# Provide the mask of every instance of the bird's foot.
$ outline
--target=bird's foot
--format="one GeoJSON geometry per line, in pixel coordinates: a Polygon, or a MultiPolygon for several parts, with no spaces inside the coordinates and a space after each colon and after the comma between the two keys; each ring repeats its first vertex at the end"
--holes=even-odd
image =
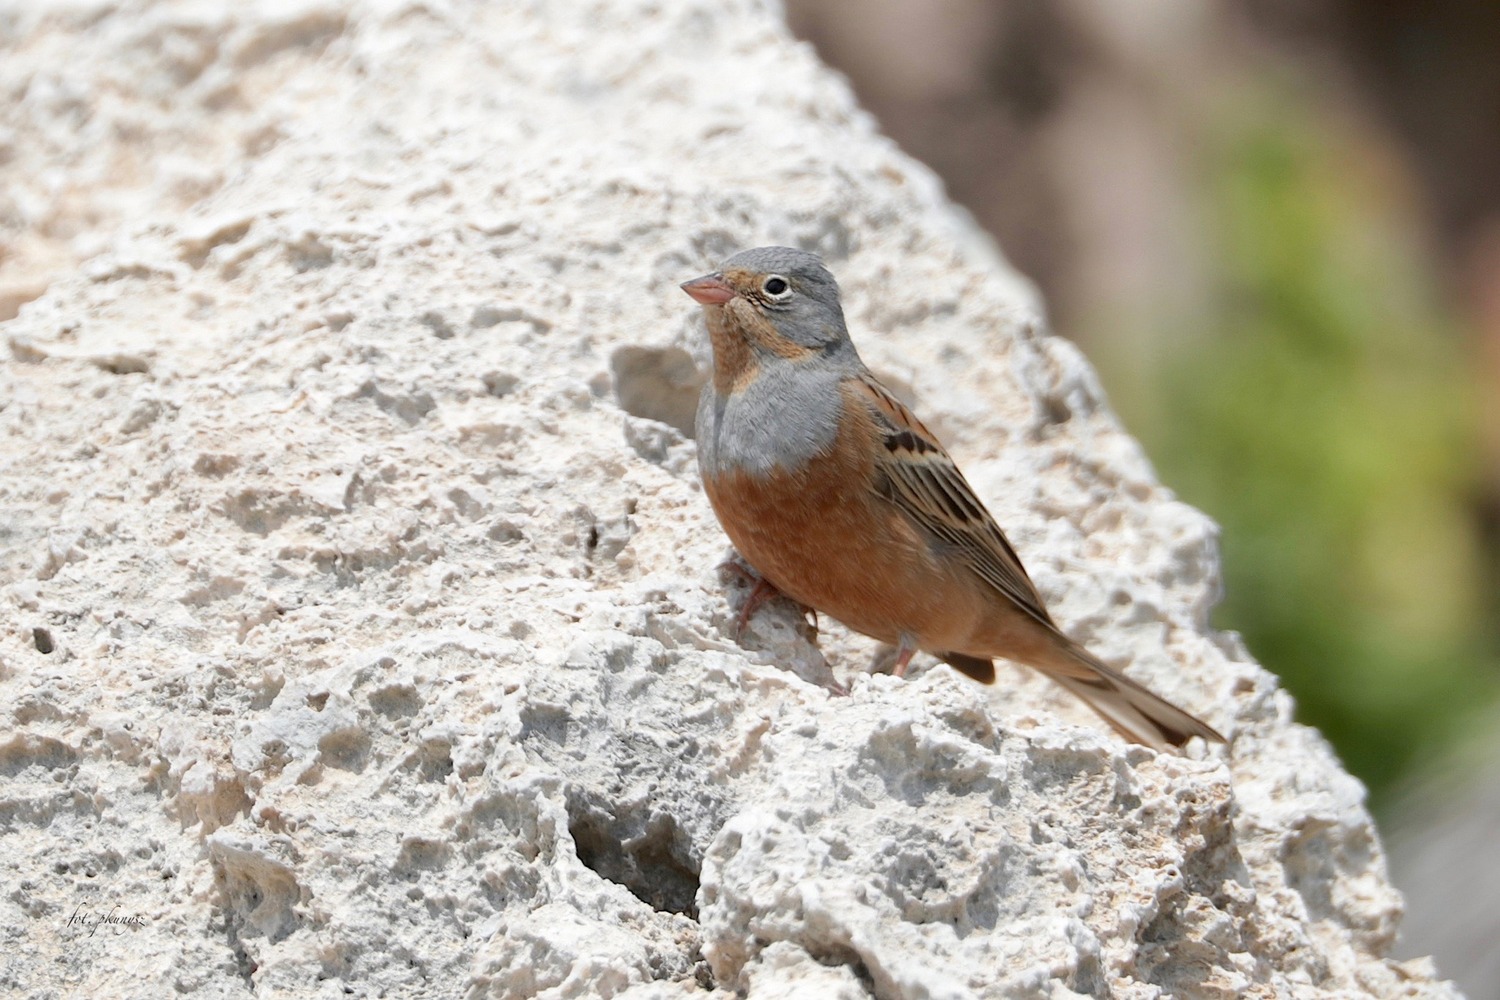
{"type": "Polygon", "coordinates": [[[817,614],[815,610],[790,599],[765,578],[735,559],[728,559],[717,567],[744,582],[753,584],[751,591],[742,604],[736,620],[735,639],[740,640],[751,617],[763,604],[779,596],[794,603],[809,620],[811,632],[810,640],[815,644],[818,636],[817,614]]]}

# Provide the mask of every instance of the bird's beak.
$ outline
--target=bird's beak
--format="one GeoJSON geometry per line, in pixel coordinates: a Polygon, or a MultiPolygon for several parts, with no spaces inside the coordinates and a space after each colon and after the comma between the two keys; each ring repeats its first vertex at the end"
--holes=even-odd
{"type": "Polygon", "coordinates": [[[738,293],[723,279],[722,274],[716,272],[682,283],[680,287],[697,302],[703,305],[722,305],[735,297],[738,293]]]}

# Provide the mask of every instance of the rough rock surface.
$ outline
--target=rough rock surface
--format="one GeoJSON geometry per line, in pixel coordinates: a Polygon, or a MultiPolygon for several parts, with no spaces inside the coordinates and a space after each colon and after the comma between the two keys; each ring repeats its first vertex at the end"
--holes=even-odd
{"type": "Polygon", "coordinates": [[[917,166],[881,138],[840,81],[786,35],[775,9],[745,0],[530,2],[11,3],[0,9],[0,293],[7,297],[0,412],[0,995],[24,997],[689,997],[1239,997],[1456,996],[1425,964],[1388,961],[1400,911],[1360,789],[1235,640],[1207,628],[1218,584],[1214,526],[1160,488],[1075,349],[1044,332],[1030,294],[917,166]],[[1007,527],[1062,621],[1098,652],[1220,727],[1232,743],[1177,758],[1126,746],[1044,681],[1013,670],[989,690],[935,665],[906,681],[862,674],[874,648],[826,622],[819,652],[791,608],[771,605],[737,644],[730,623],[744,585],[715,569],[727,549],[696,482],[687,418],[707,352],[697,311],[675,286],[735,249],[777,241],[821,250],[842,280],[853,329],[869,363],[928,416],[1007,527]],[[820,687],[831,671],[854,684],[846,699],[820,687]]]}

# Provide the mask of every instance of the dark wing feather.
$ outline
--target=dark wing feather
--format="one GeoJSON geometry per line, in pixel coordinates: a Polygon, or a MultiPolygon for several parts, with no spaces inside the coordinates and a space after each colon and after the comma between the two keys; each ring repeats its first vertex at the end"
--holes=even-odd
{"type": "Polygon", "coordinates": [[[883,438],[877,462],[883,494],[935,538],[952,547],[974,571],[1034,619],[1056,632],[1056,627],[1012,546],[935,436],[868,371],[861,376],[859,387],[865,395],[883,438]]]}

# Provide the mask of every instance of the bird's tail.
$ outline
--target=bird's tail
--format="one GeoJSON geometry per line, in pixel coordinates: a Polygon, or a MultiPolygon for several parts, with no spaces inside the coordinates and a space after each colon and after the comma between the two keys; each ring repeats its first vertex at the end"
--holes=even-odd
{"type": "Polygon", "coordinates": [[[992,659],[955,653],[938,654],[940,659],[977,681],[986,684],[993,684],[997,676],[992,659]]]}
{"type": "Polygon", "coordinates": [[[1224,737],[1203,721],[1157,695],[1070,641],[1058,651],[1068,657],[1067,669],[1049,669],[1039,665],[1050,678],[1083,700],[1125,738],[1160,750],[1183,746],[1191,736],[1200,736],[1211,742],[1225,742],[1224,737]],[[1076,668],[1080,665],[1088,669],[1082,675],[1076,668]]]}

